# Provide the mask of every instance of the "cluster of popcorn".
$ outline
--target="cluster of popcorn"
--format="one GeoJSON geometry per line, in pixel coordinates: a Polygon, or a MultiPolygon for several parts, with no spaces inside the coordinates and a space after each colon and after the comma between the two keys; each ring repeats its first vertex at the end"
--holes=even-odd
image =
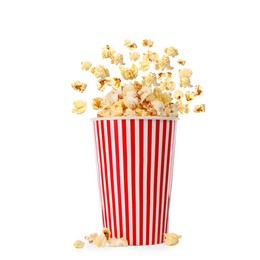
{"type": "MultiPolygon", "coordinates": [[[[90,243],[88,244],[93,244],[99,247],[104,247],[108,244],[111,247],[128,246],[128,241],[124,238],[111,238],[111,234],[108,228],[104,228],[100,234],[95,233],[85,236],[85,240],[86,240],[90,243]]],[[[164,236],[164,244],[171,246],[176,245],[181,237],[181,236],[174,233],[165,233],[164,236]]],[[[73,244],[75,248],[82,248],[85,246],[85,242],[81,240],[76,240],[73,244]]]]}
{"type": "MultiPolygon", "coordinates": [[[[142,46],[149,49],[142,54],[137,51],[137,44],[128,40],[124,41],[124,46],[129,50],[129,54],[128,58],[132,64],[126,65],[124,56],[107,44],[102,50],[102,58],[110,60],[111,64],[117,66],[121,76],[119,77],[112,77],[108,69],[102,65],[92,66],[92,63],[88,61],[81,62],[82,70],[90,71],[97,80],[96,88],[103,92],[108,88],[112,89],[102,97],[97,97],[93,99],[92,104],[93,109],[98,111],[96,117],[147,116],[174,117],[178,117],[180,113],[183,114],[189,113],[190,109],[190,103],[202,94],[204,89],[199,85],[191,85],[192,70],[184,67],[186,61],[182,59],[174,60],[179,54],[178,50],[174,47],[170,46],[164,49],[164,54],[160,56],[159,54],[151,50],[154,44],[149,38],[142,41],[142,46]],[[177,66],[177,70],[172,66],[177,66]]],[[[74,105],[73,112],[79,114],[85,113],[87,107],[86,101],[81,100],[75,100],[74,105]]],[[[82,93],[86,90],[87,84],[77,80],[72,83],[73,89],[82,93]]],[[[193,106],[193,111],[197,113],[205,112],[205,104],[197,104],[193,106]]]]}
{"type": "MultiPolygon", "coordinates": [[[[100,234],[99,236],[97,233],[95,233],[85,236],[85,240],[86,240],[90,243],[88,244],[93,244],[97,246],[98,247],[104,247],[108,244],[110,247],[127,246],[128,246],[128,241],[124,238],[111,238],[111,234],[109,230],[110,229],[104,228],[100,234]]],[[[76,240],[73,245],[74,245],[75,248],[82,248],[85,246],[85,242],[81,240],[76,240]]]]}

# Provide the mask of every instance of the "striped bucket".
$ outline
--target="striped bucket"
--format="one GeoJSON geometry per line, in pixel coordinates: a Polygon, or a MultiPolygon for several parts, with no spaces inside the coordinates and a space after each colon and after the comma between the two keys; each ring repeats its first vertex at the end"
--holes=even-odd
{"type": "Polygon", "coordinates": [[[128,240],[129,245],[145,245],[158,244],[163,242],[163,234],[168,231],[168,221],[174,160],[175,141],[177,120],[172,118],[154,117],[141,117],[129,118],[124,117],[120,118],[101,118],[93,119],[97,160],[98,178],[102,211],[103,226],[110,229],[112,237],[118,238],[123,237],[128,240]]]}

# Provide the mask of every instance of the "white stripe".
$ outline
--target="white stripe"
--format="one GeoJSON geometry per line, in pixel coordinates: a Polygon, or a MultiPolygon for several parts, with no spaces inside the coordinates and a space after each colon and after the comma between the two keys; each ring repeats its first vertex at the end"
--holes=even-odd
{"type": "Polygon", "coordinates": [[[97,174],[98,184],[100,200],[101,207],[102,213],[102,219],[104,219],[104,215],[103,217],[104,212],[104,208],[102,192],[101,187],[102,187],[101,178],[101,168],[100,163],[101,163],[99,155],[99,148],[98,141],[97,130],[97,126],[96,126],[98,122],[93,122],[94,128],[95,144],[96,158],[97,174]]]}
{"type": "Polygon", "coordinates": [[[126,237],[126,225],[125,206],[125,200],[124,181],[124,168],[123,153],[123,149],[122,145],[123,141],[122,136],[122,120],[118,120],[118,131],[119,149],[119,153],[120,171],[121,197],[122,204],[121,202],[122,210],[122,219],[123,233],[123,237],[126,237]]]}
{"type": "Polygon", "coordinates": [[[139,200],[140,202],[139,178],[140,174],[139,169],[140,165],[139,164],[139,152],[140,146],[139,148],[140,143],[139,138],[139,128],[140,120],[135,120],[135,151],[136,157],[135,172],[136,176],[135,180],[136,194],[136,244],[139,245],[140,243],[140,213],[139,206],[140,208],[139,200]]]}
{"type": "Polygon", "coordinates": [[[161,219],[160,228],[161,232],[164,232],[164,230],[162,230],[164,221],[163,217],[164,207],[165,194],[166,184],[166,176],[167,156],[168,152],[169,132],[169,121],[167,121],[166,124],[166,136],[165,147],[164,156],[165,154],[164,163],[163,181],[162,194],[162,200],[161,215],[161,219]]]}
{"type": "Polygon", "coordinates": [[[146,217],[147,196],[147,182],[146,184],[147,178],[147,165],[148,161],[147,154],[147,141],[148,133],[147,128],[148,130],[147,123],[148,125],[148,120],[144,120],[144,156],[143,160],[144,164],[143,175],[143,242],[144,246],[146,243],[146,223],[147,215],[146,217]]]}
{"type": "Polygon", "coordinates": [[[131,139],[130,120],[126,120],[126,128],[127,136],[126,141],[127,139],[127,164],[128,162],[127,168],[128,186],[128,202],[129,212],[128,210],[129,216],[129,244],[132,244],[133,242],[133,227],[132,208],[132,167],[131,162],[132,164],[131,158],[132,160],[131,153],[131,139]]]}
{"type": "Polygon", "coordinates": [[[118,237],[119,239],[120,235],[119,231],[120,227],[119,222],[120,224],[119,216],[119,212],[118,195],[117,177],[116,163],[116,159],[115,144],[115,134],[114,123],[115,122],[111,121],[111,139],[112,151],[113,169],[114,190],[115,201],[116,219],[117,234],[115,234],[117,239],[118,237]]]}
{"type": "Polygon", "coordinates": [[[149,238],[149,244],[152,244],[152,239],[154,232],[152,224],[153,224],[153,205],[154,187],[154,164],[156,159],[155,156],[155,143],[156,135],[155,137],[156,131],[156,120],[152,120],[152,136],[151,153],[152,151],[151,160],[151,174],[150,191],[150,195],[149,193],[150,199],[150,215],[149,238]]]}
{"type": "Polygon", "coordinates": [[[101,125],[101,121],[97,122],[99,123],[99,129],[100,143],[101,159],[102,174],[103,184],[104,184],[103,187],[103,192],[105,199],[106,204],[104,213],[105,213],[106,218],[107,222],[107,223],[104,224],[108,225],[108,199],[106,195],[106,187],[104,173],[104,154],[103,147],[102,143],[103,143],[101,127],[102,127],[101,125]]]}
{"type": "Polygon", "coordinates": [[[163,132],[163,120],[160,120],[160,124],[159,143],[159,150],[158,157],[159,157],[158,161],[157,178],[157,190],[156,207],[156,216],[155,233],[155,242],[157,245],[158,241],[159,221],[159,214],[160,196],[160,183],[162,172],[161,172],[162,154],[162,150],[163,132]]]}

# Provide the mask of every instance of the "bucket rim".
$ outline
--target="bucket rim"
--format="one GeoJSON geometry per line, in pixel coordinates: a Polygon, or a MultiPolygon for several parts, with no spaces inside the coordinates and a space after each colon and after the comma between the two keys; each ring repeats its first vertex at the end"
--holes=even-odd
{"type": "Polygon", "coordinates": [[[180,118],[172,117],[166,117],[150,116],[138,116],[130,117],[127,116],[123,117],[106,117],[94,118],[90,118],[91,121],[95,121],[112,120],[159,120],[178,121],[179,119],[180,118]]]}

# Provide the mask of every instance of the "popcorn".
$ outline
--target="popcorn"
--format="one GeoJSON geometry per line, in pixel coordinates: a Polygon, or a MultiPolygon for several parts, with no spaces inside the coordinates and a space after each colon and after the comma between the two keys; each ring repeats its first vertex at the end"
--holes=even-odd
{"type": "Polygon", "coordinates": [[[124,246],[128,246],[128,241],[124,238],[117,238],[119,239],[115,238],[110,238],[108,241],[109,246],[112,247],[124,246]]]}
{"type": "Polygon", "coordinates": [[[184,66],[186,62],[186,61],[182,59],[178,59],[177,62],[179,64],[184,66]]]}
{"type": "Polygon", "coordinates": [[[107,83],[107,85],[111,86],[115,89],[119,89],[121,86],[121,79],[119,78],[109,78],[106,83],[107,83]]]}
{"type": "Polygon", "coordinates": [[[142,42],[143,46],[148,47],[153,47],[154,42],[149,39],[144,39],[142,42]]]}
{"type": "Polygon", "coordinates": [[[157,81],[157,78],[155,73],[149,72],[148,75],[141,77],[143,78],[142,83],[143,86],[151,87],[152,85],[157,86],[159,85],[157,81]]]}
{"type": "Polygon", "coordinates": [[[71,84],[72,88],[82,93],[84,92],[87,86],[87,84],[82,82],[78,80],[75,81],[71,84]]]}
{"type": "Polygon", "coordinates": [[[171,70],[174,68],[170,65],[170,61],[169,57],[164,55],[163,57],[162,55],[162,58],[158,60],[156,60],[155,65],[155,69],[157,70],[161,70],[163,71],[164,69],[171,70]]]}
{"type": "Polygon", "coordinates": [[[150,61],[148,59],[144,58],[140,63],[140,68],[139,69],[143,71],[145,71],[149,69],[150,67],[150,61]]]}
{"type": "Polygon", "coordinates": [[[87,105],[85,101],[81,100],[77,100],[73,102],[74,105],[74,109],[73,107],[72,112],[77,114],[81,114],[85,112],[87,108],[87,105]]]}
{"type": "Polygon", "coordinates": [[[80,240],[76,240],[73,244],[74,247],[78,249],[83,248],[85,244],[84,242],[80,240]]]}
{"type": "Polygon", "coordinates": [[[188,92],[185,93],[185,97],[187,101],[191,101],[195,98],[195,94],[188,91],[188,92]]]}
{"type": "Polygon", "coordinates": [[[178,244],[179,240],[182,236],[172,233],[165,233],[164,236],[164,242],[165,244],[170,246],[178,244]]]}
{"type": "MultiPolygon", "coordinates": [[[[188,113],[191,102],[203,93],[201,85],[191,85],[192,70],[184,67],[186,61],[182,59],[178,59],[175,64],[181,68],[176,70],[177,76],[170,70],[174,69],[171,63],[170,57],[175,58],[179,53],[175,47],[171,46],[164,49],[164,55],[160,56],[156,52],[151,49],[142,54],[142,59],[140,59],[140,52],[136,51],[137,44],[129,40],[125,40],[124,45],[132,51],[129,53],[130,61],[134,63],[127,65],[124,64],[123,55],[107,44],[102,49],[102,59],[110,59],[110,63],[118,66],[120,74],[115,76],[110,76],[109,70],[102,65],[92,66],[92,63],[88,61],[81,62],[82,70],[89,71],[96,77],[96,86],[98,90],[103,91],[109,87],[111,91],[102,96],[92,99],[92,108],[97,111],[97,117],[144,116],[178,117],[181,114],[188,113]],[[182,91],[185,87],[190,87],[189,91],[182,91]],[[139,61],[140,66],[135,63],[139,61]],[[154,74],[154,69],[157,70],[154,74]]],[[[74,101],[73,113],[82,114],[86,109],[86,102],[81,100],[74,101]]],[[[70,85],[79,92],[84,92],[87,86],[87,84],[77,80],[70,85]]],[[[205,111],[205,104],[193,106],[193,111],[197,113],[205,111]]],[[[144,39],[141,44],[145,47],[153,47],[154,42],[149,39],[144,39]]]]}
{"type": "Polygon", "coordinates": [[[96,78],[105,79],[105,78],[110,76],[110,74],[108,70],[109,69],[107,69],[103,66],[102,65],[98,65],[98,66],[92,68],[91,71],[92,73],[96,78]]]}
{"type": "Polygon", "coordinates": [[[137,61],[140,57],[140,53],[138,52],[133,52],[129,54],[130,56],[130,60],[133,61],[137,61]]]}
{"type": "Polygon", "coordinates": [[[108,228],[103,228],[102,232],[103,232],[106,237],[107,240],[109,240],[111,234],[108,228]]]}
{"type": "Polygon", "coordinates": [[[101,234],[94,239],[93,244],[99,247],[105,247],[105,246],[107,242],[107,238],[106,236],[102,231],[101,234]]]}
{"type": "Polygon", "coordinates": [[[128,68],[128,67],[119,66],[119,67],[121,74],[125,80],[130,80],[136,78],[138,75],[138,69],[136,65],[134,64],[132,64],[132,66],[128,68]]]}
{"type": "Polygon", "coordinates": [[[174,94],[174,98],[177,100],[180,100],[184,95],[182,91],[178,90],[176,90],[174,94]]]}
{"type": "Polygon", "coordinates": [[[172,46],[171,46],[167,48],[165,48],[164,52],[169,56],[173,57],[173,58],[179,54],[177,49],[172,46]]]}
{"type": "Polygon", "coordinates": [[[115,55],[112,55],[111,58],[111,64],[115,64],[116,65],[121,64],[119,65],[124,65],[123,59],[123,55],[119,53],[115,55]]]}
{"type": "Polygon", "coordinates": [[[94,110],[98,110],[102,108],[103,106],[102,105],[103,99],[99,97],[95,98],[92,100],[92,106],[94,110]]]}
{"type": "Polygon", "coordinates": [[[202,87],[200,85],[196,85],[195,88],[195,94],[196,96],[200,96],[203,92],[202,87]]]}
{"type": "Polygon", "coordinates": [[[114,55],[115,51],[110,45],[106,45],[102,50],[102,58],[105,59],[110,58],[114,55]]]}
{"type": "Polygon", "coordinates": [[[190,69],[184,68],[185,69],[180,69],[179,72],[180,83],[180,87],[184,87],[184,88],[188,86],[191,87],[190,82],[190,78],[192,75],[192,71],[190,69]]]}
{"type": "Polygon", "coordinates": [[[154,108],[159,116],[161,115],[163,111],[165,106],[164,106],[163,102],[162,102],[157,99],[156,99],[151,102],[151,103],[154,108]]]}
{"type": "Polygon", "coordinates": [[[88,61],[83,61],[85,62],[81,62],[81,66],[82,70],[86,70],[87,71],[91,68],[92,64],[92,63],[88,61]]]}
{"type": "Polygon", "coordinates": [[[205,112],[205,104],[199,104],[201,105],[197,105],[195,106],[193,111],[196,113],[205,112]]]}
{"type": "Polygon", "coordinates": [[[124,43],[125,46],[132,50],[137,48],[137,47],[136,43],[133,43],[129,40],[125,40],[124,43]]]}
{"type": "Polygon", "coordinates": [[[97,238],[98,234],[96,233],[92,233],[94,234],[91,234],[87,236],[85,236],[85,238],[90,244],[94,242],[93,241],[97,238]]]}

